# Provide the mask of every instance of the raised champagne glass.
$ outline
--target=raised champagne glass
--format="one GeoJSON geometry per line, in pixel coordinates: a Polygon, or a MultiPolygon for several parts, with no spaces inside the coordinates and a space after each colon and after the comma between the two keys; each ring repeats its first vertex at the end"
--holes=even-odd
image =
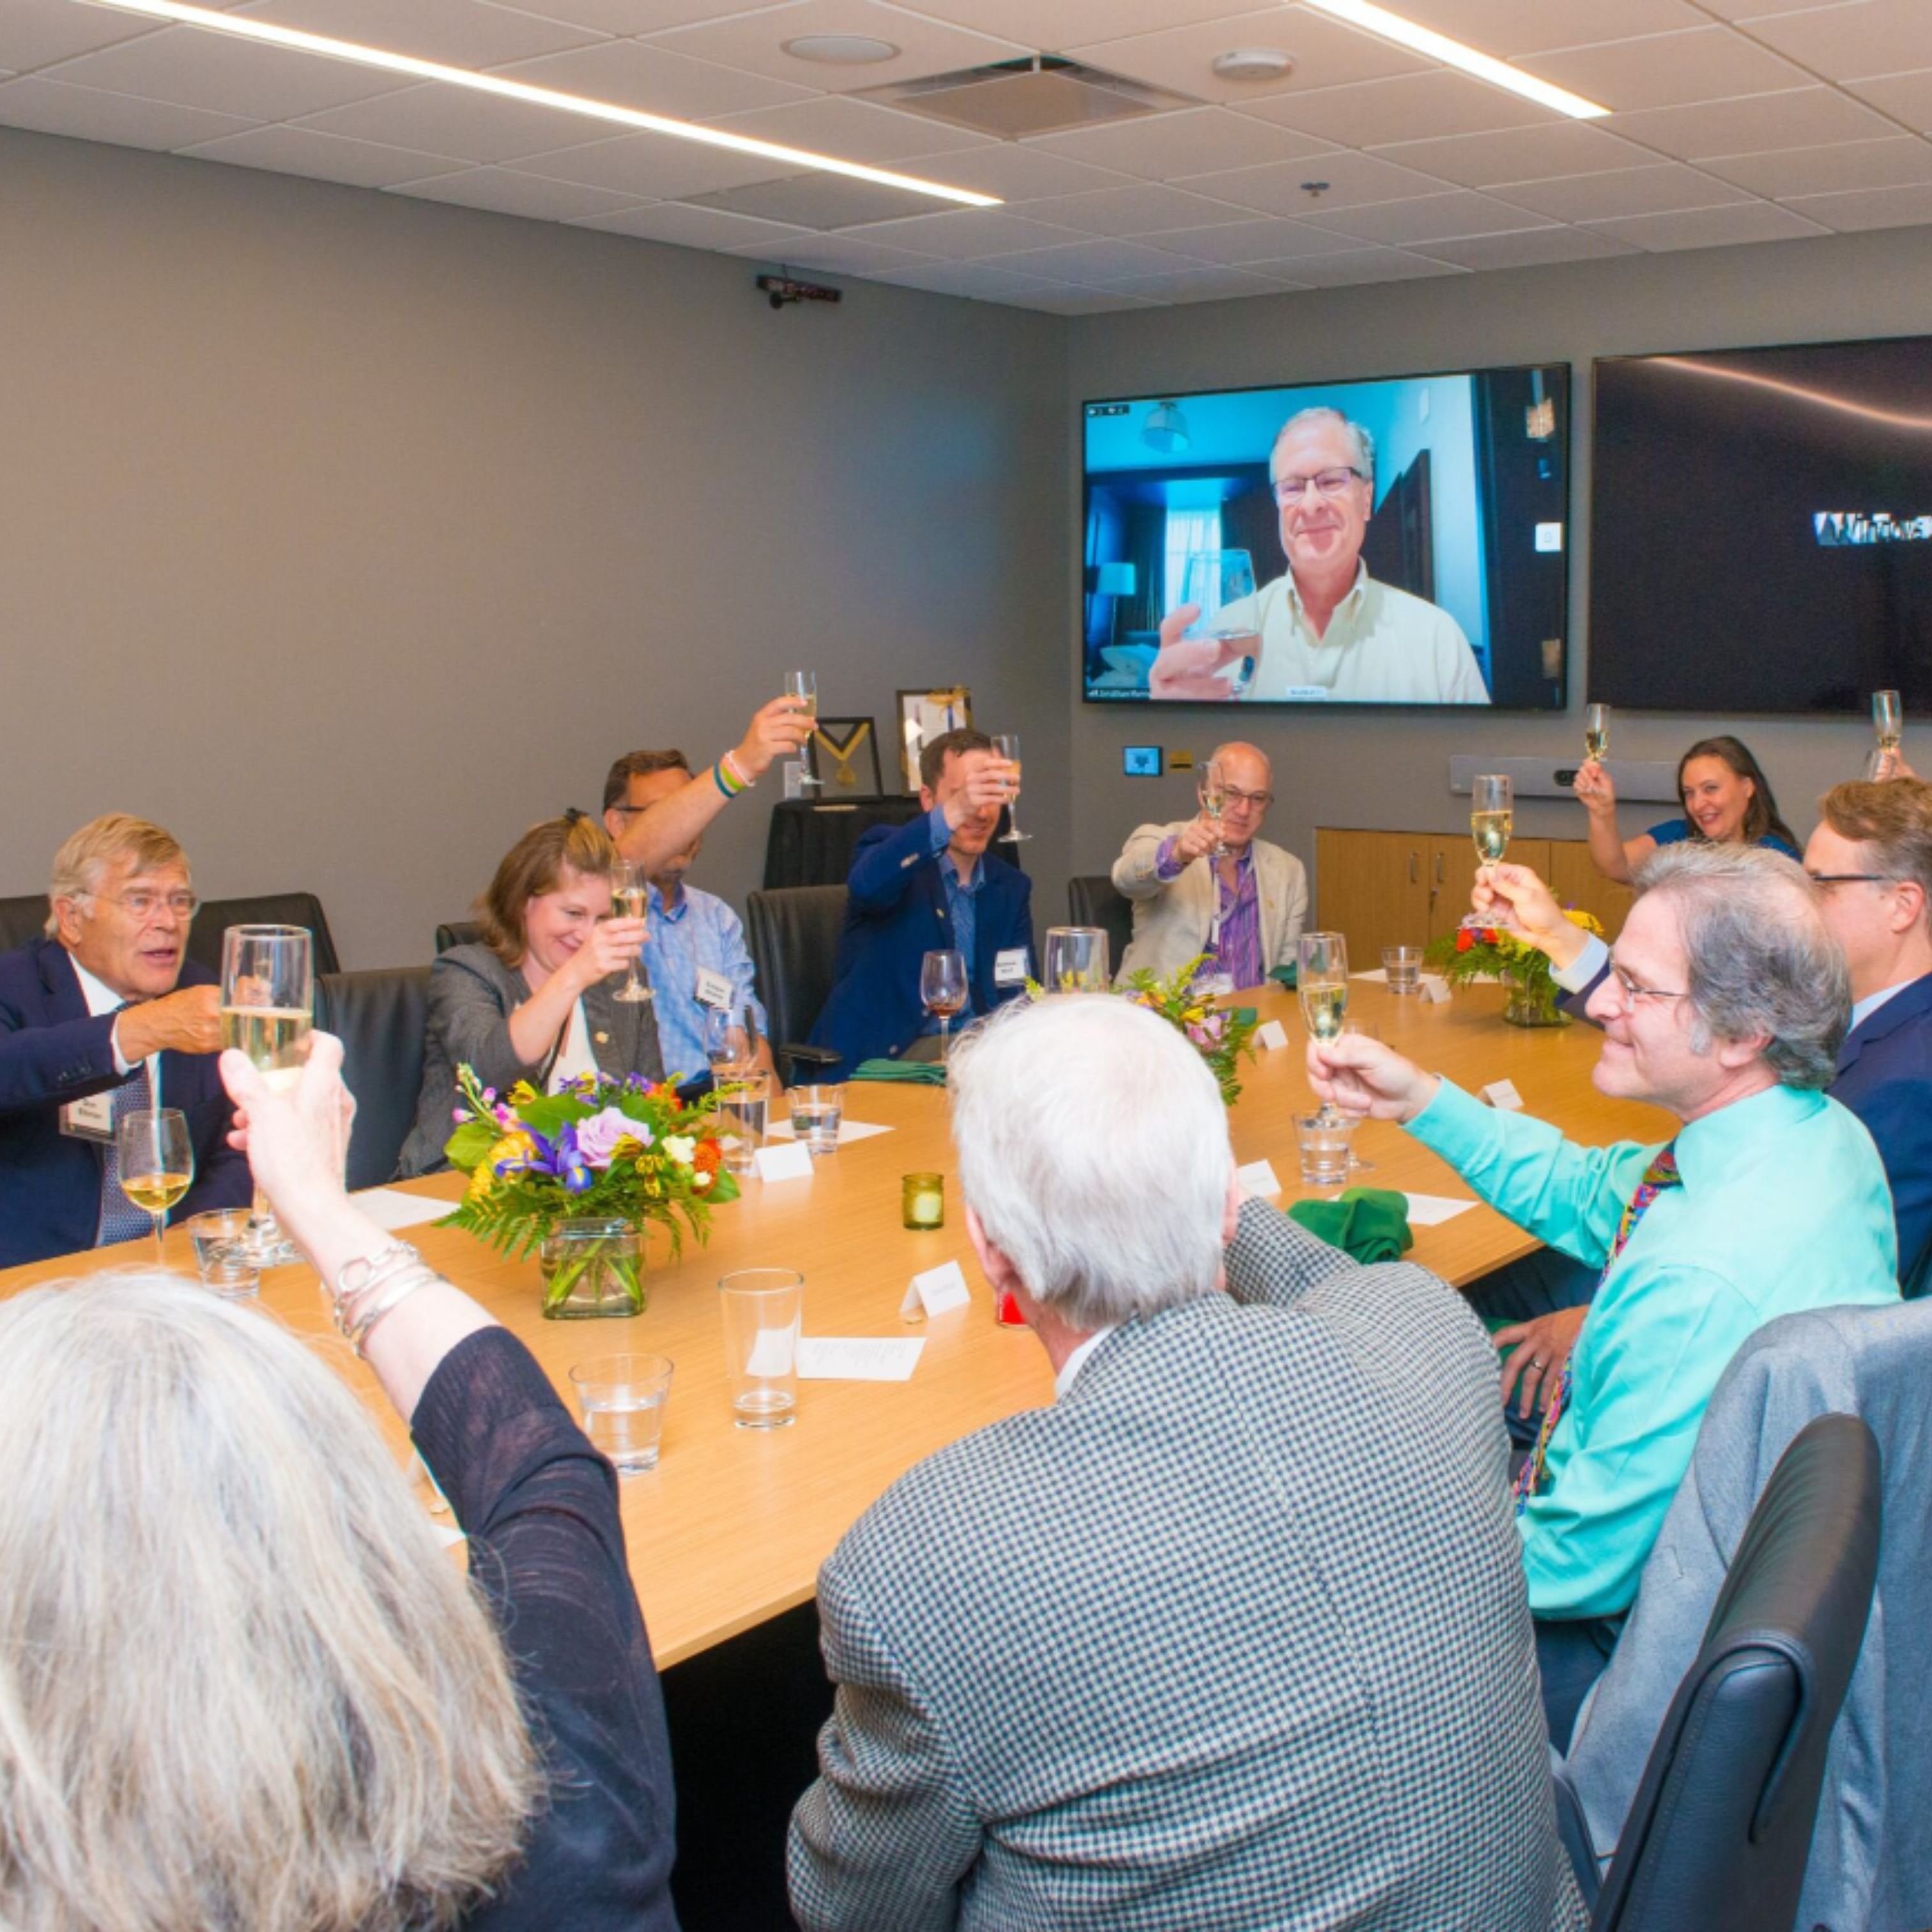
{"type": "Polygon", "coordinates": [[[1610,706],[1594,703],[1586,708],[1585,733],[1587,755],[1590,760],[1600,761],[1608,755],[1610,739],[1610,706]]]}
{"type": "Polygon", "coordinates": [[[185,1115],[178,1109],[135,1110],[122,1114],[115,1123],[119,1186],[129,1201],[152,1217],[158,1267],[166,1270],[164,1240],[167,1212],[187,1193],[195,1174],[193,1146],[185,1115]]]}
{"type": "Polygon", "coordinates": [[[1902,745],[1903,713],[1900,692],[1893,689],[1875,692],[1872,697],[1872,712],[1876,748],[1868,761],[1864,775],[1868,779],[1886,779],[1894,775],[1902,745]]]}
{"type": "MultiPolygon", "coordinates": [[[[220,1020],[224,1045],[244,1052],[272,1088],[290,1088],[298,1080],[312,1024],[314,992],[313,946],[309,930],[292,926],[237,926],[224,933],[220,998],[220,1020]]],[[[281,1265],[301,1260],[299,1251],[283,1234],[266,1199],[258,1187],[255,1192],[246,1248],[247,1256],[259,1268],[281,1265]]]]}
{"type": "MultiPolygon", "coordinates": [[[[784,675],[784,695],[790,700],[793,707],[814,723],[818,712],[815,674],[809,670],[788,670],[784,675]]],[[[813,774],[808,760],[801,752],[800,757],[803,767],[799,775],[801,784],[812,788],[821,787],[824,781],[813,774]]]]}
{"type": "MultiPolygon", "coordinates": [[[[1478,878],[1481,879],[1484,868],[1500,862],[1506,854],[1513,826],[1513,782],[1507,774],[1476,776],[1473,781],[1471,832],[1478,862],[1478,878]]],[[[1482,928],[1492,923],[1490,919],[1473,911],[1465,914],[1459,923],[1463,928],[1482,928]]]]}
{"type": "MultiPolygon", "coordinates": [[[[1345,935],[1336,932],[1303,932],[1298,942],[1298,994],[1310,1036],[1326,1042],[1340,1036],[1345,1026],[1348,997],[1347,948],[1345,935]]],[[[1328,1121],[1339,1118],[1339,1112],[1325,1101],[1318,1111],[1319,1117],[1328,1121]]]]}
{"type": "Polygon", "coordinates": [[[966,1005],[968,988],[965,963],[962,954],[955,949],[927,951],[922,963],[920,994],[923,1005],[940,1020],[941,1063],[946,1058],[950,1047],[950,1024],[966,1005]]]}
{"type": "Polygon", "coordinates": [[[1015,734],[994,734],[992,741],[995,754],[1013,766],[1012,788],[1007,802],[1008,829],[1000,837],[1000,842],[1016,843],[1030,840],[1031,836],[1018,827],[1016,807],[1020,794],[1022,754],[1020,738],[1015,734]]]}
{"type": "Polygon", "coordinates": [[[1198,614],[1182,634],[1186,640],[1210,639],[1221,654],[1212,674],[1223,676],[1228,700],[1243,698],[1252,682],[1260,650],[1255,598],[1256,586],[1251,556],[1245,549],[1196,552],[1187,557],[1183,578],[1183,602],[1198,606],[1198,614]]]}
{"type": "MultiPolygon", "coordinates": [[[[642,866],[632,861],[620,860],[612,875],[614,915],[644,920],[648,914],[649,880],[642,866]]],[[[628,1004],[648,1003],[656,998],[651,988],[638,980],[637,952],[631,956],[626,982],[612,996],[616,1001],[628,1004]]]]}
{"type": "Polygon", "coordinates": [[[1202,810],[1215,826],[1216,842],[1210,856],[1217,860],[1228,855],[1222,829],[1226,805],[1226,780],[1220,760],[1210,758],[1202,767],[1197,784],[1197,795],[1202,810]]]}

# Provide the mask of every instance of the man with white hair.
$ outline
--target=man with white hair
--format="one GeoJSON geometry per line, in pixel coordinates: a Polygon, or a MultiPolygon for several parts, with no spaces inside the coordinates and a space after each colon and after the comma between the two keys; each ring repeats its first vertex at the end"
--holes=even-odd
{"type": "Polygon", "coordinates": [[[1667,1144],[1582,1148],[1528,1115],[1490,1108],[1378,1042],[1355,1035],[1309,1046],[1315,1092],[1350,1112],[1398,1121],[1456,1169],[1490,1203],[1544,1241],[1602,1272],[1561,1377],[1540,1390],[1546,1420],[1519,1480],[1517,1514],[1552,1740],[1563,1749],[1583,1696],[1608,1659],[1650,1550],[1684,1474],[1710,1394],[1738,1346],[1762,1324],[1787,1312],[1897,1299],[1896,1237],[1884,1168],[1865,1126],[1826,1094],[1851,1003],[1846,958],[1821,917],[1813,887],[1789,859],[1762,849],[1688,843],[1662,849],[1639,868],[1640,890],[1588,1010],[1604,1031],[1594,1084],[1609,1096],[1652,1102],[1682,1123],[1667,1144]]]}
{"type": "MultiPolygon", "coordinates": [[[[1336,408],[1319,406],[1300,410],[1280,430],[1268,463],[1288,572],[1220,613],[1216,626],[1226,632],[1259,633],[1258,662],[1246,699],[1488,704],[1491,700],[1469,643],[1456,620],[1438,605],[1371,578],[1360,556],[1375,500],[1375,454],[1371,434],[1336,408]]],[[[1184,604],[1161,623],[1161,648],[1149,676],[1154,698],[1226,699],[1231,692],[1226,667],[1253,644],[1182,638],[1198,607],[1184,604]]]]}
{"type": "Polygon", "coordinates": [[[788,1854],[793,1911],[806,1932],[1085,1927],[1115,1932],[1249,1932],[1348,1924],[1359,1932],[1537,1932],[1582,1918],[1555,1832],[1528,1618],[1509,1514],[1492,1357],[1479,1324],[1438,1280],[1407,1264],[1360,1268],[1258,1202],[1239,1202],[1225,1107],[1199,1055],[1153,1013],[1106,995],[1065,995],[1005,1010],[955,1048],[950,1084],[968,1233],[992,1288],[1011,1292],[1054,1370],[1053,1399],[938,1450],[898,1481],[845,1535],[818,1579],[823,1648],[838,1698],[819,1741],[820,1774],[795,1810],[788,1854]],[[1359,1478],[1334,1453],[1349,1433],[1375,1446],[1359,1478]]]}

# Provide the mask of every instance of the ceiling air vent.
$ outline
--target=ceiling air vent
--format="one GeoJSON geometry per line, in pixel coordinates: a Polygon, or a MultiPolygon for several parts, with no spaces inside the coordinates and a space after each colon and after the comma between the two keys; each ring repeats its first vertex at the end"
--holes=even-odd
{"type": "Polygon", "coordinates": [[[1037,56],[862,90],[856,97],[1001,139],[1014,139],[1122,121],[1202,104],[1196,99],[1109,74],[1061,57],[1037,56]]]}

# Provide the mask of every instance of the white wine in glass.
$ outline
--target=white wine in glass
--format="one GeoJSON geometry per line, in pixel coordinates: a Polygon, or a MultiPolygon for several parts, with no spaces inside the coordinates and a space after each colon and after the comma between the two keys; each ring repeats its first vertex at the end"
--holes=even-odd
{"type": "Polygon", "coordinates": [[[135,1110],[122,1114],[116,1122],[117,1166],[120,1189],[130,1202],[152,1216],[158,1267],[165,1269],[164,1240],[166,1214],[187,1192],[195,1174],[193,1146],[184,1114],[177,1109],[135,1110]]]}
{"type": "MultiPolygon", "coordinates": [[[[620,860],[612,877],[613,906],[615,916],[642,920],[647,916],[649,880],[643,868],[634,862],[620,860]]],[[[611,996],[616,1001],[628,1004],[646,1003],[655,999],[653,989],[638,980],[637,954],[632,954],[625,984],[611,996]]]]}
{"type": "Polygon", "coordinates": [[[1882,690],[1873,694],[1872,704],[1874,730],[1878,746],[1882,752],[1897,752],[1901,746],[1903,712],[1900,692],[1896,690],[1882,690]]]}
{"type": "Polygon", "coordinates": [[[1007,804],[1009,830],[1000,836],[1000,842],[1016,843],[1030,840],[1031,836],[1018,828],[1015,808],[1020,793],[1020,776],[1022,758],[1020,738],[1015,734],[994,734],[992,741],[995,755],[1010,763],[1014,769],[1012,788],[1007,804]]]}
{"type": "Polygon", "coordinates": [[[940,1021],[941,1061],[946,1060],[950,1048],[950,1021],[965,1007],[968,995],[968,985],[964,956],[956,949],[928,951],[922,959],[920,992],[922,1004],[940,1021]]]}
{"type": "MultiPolygon", "coordinates": [[[[1346,937],[1338,932],[1317,932],[1302,933],[1298,942],[1297,988],[1305,1021],[1312,1038],[1326,1042],[1339,1037],[1343,1030],[1348,1004],[1348,961],[1346,937]]],[[[1318,1110],[1318,1117],[1328,1122],[1340,1118],[1339,1112],[1325,1101],[1318,1110]]]]}
{"type": "MultiPolygon", "coordinates": [[[[314,983],[312,938],[308,929],[292,926],[237,926],[224,933],[220,1018],[224,1046],[243,1052],[271,1086],[286,1089],[298,1080],[312,1024],[314,983]]],[[[266,1200],[258,1188],[255,1194],[245,1251],[256,1266],[266,1268],[298,1261],[300,1252],[282,1234],[266,1200]]]]}
{"type": "Polygon", "coordinates": [[[1202,812],[1214,825],[1216,840],[1210,856],[1216,860],[1228,855],[1222,830],[1226,805],[1226,780],[1220,761],[1210,758],[1202,768],[1197,786],[1197,795],[1202,812]]]}
{"type": "Polygon", "coordinates": [[[1608,754],[1610,740],[1610,708],[1608,705],[1592,704],[1586,707],[1585,730],[1587,755],[1591,760],[1600,761],[1608,754]]]}
{"type": "MultiPolygon", "coordinates": [[[[791,670],[785,673],[784,695],[791,701],[792,708],[814,722],[818,712],[815,673],[809,670],[791,670]]],[[[803,767],[800,774],[800,782],[805,786],[816,788],[822,786],[824,781],[812,773],[808,760],[800,754],[803,767]]]]}
{"type": "Polygon", "coordinates": [[[1478,860],[1484,865],[1501,862],[1506,853],[1513,829],[1513,784],[1508,775],[1478,776],[1474,781],[1474,795],[1471,819],[1472,835],[1478,860]]]}

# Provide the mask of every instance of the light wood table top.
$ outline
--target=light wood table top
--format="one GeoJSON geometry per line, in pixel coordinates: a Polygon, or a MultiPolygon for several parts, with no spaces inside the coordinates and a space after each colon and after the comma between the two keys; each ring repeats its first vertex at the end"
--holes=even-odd
{"type": "MultiPolygon", "coordinates": [[[[965,1234],[941,1090],[931,1088],[855,1083],[846,1095],[850,1117],[892,1128],[818,1162],[810,1183],[746,1183],[744,1198],[715,1212],[710,1240],[674,1264],[654,1237],[647,1312],[636,1321],[545,1322],[538,1316],[536,1263],[508,1263],[464,1232],[421,1226],[404,1236],[527,1342],[567,1400],[570,1365],[613,1352],[659,1352],[676,1363],[659,1466],[623,1482],[623,1516],[634,1576],[659,1665],[676,1663],[811,1598],[818,1567],[846,1528],[897,1476],[934,1449],[998,1418],[1052,1400],[1046,1357],[1027,1331],[998,1328],[965,1234]],[[715,1284],[728,1270],[764,1264],[796,1268],[806,1276],[806,1332],[817,1336],[925,1335],[928,1346],[907,1383],[802,1382],[795,1425],[768,1433],[736,1430],[730,1420],[715,1284]],[[970,1306],[909,1328],[898,1312],[914,1273],[957,1259],[974,1292],[970,1306]],[[940,1232],[910,1233],[900,1226],[900,1177],[929,1169],[946,1175],[946,1225],[940,1232]]],[[[1589,1082],[1599,1038],[1592,1028],[1526,1030],[1501,1023],[1499,988],[1472,988],[1434,1005],[1357,981],[1350,1010],[1395,1047],[1472,1090],[1502,1078],[1513,1079],[1527,1108],[1587,1142],[1667,1138],[1672,1123],[1658,1109],[1603,1099],[1589,1082]]],[[[1292,1117],[1312,1107],[1303,1060],[1305,1033],[1294,995],[1273,986],[1234,998],[1285,1023],[1290,1047],[1257,1056],[1231,1120],[1238,1160],[1269,1160],[1284,1185],[1283,1206],[1302,1196],[1292,1117]]],[[[1461,1286],[1538,1245],[1512,1224],[1481,1204],[1439,1226],[1418,1228],[1412,1258],[1461,1286]]],[[[404,1434],[365,1370],[332,1334],[311,1271],[291,1267],[265,1276],[261,1302],[303,1332],[317,1335],[400,1449],[404,1434]]],[[[1472,1192],[1447,1166],[1395,1126],[1370,1122],[1358,1132],[1357,1151],[1375,1165],[1364,1184],[1466,1198],[1472,1192]]],[[[147,1258],[133,1245],[0,1272],[0,1292],[147,1258]]],[[[171,1265],[193,1272],[185,1234],[169,1235],[171,1265]]],[[[462,1179],[444,1176],[410,1185],[454,1199],[462,1179]]]]}

